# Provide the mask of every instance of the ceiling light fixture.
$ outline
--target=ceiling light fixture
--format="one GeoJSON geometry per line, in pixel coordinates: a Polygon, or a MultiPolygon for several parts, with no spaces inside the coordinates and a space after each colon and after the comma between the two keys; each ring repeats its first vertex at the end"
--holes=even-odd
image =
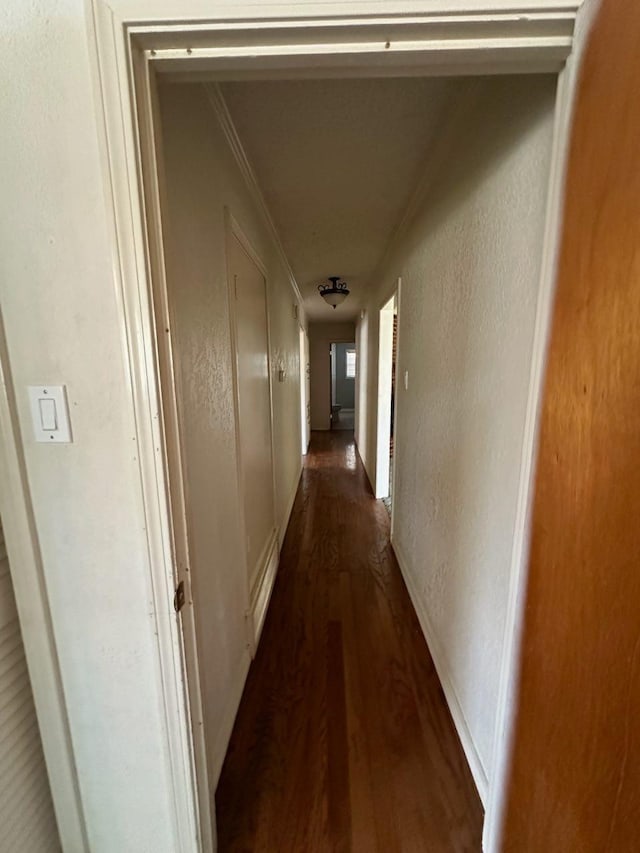
{"type": "Polygon", "coordinates": [[[347,286],[346,282],[340,280],[340,276],[332,276],[327,279],[333,284],[327,285],[323,284],[318,286],[319,293],[326,302],[335,309],[340,304],[346,299],[350,292],[347,286]]]}

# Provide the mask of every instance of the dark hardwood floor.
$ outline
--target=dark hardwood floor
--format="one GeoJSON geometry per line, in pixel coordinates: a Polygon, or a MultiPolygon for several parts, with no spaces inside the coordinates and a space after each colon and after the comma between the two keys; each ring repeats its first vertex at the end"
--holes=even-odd
{"type": "Polygon", "coordinates": [[[444,699],[442,690],[389,542],[389,517],[383,505],[373,497],[350,432],[314,433],[284,546],[278,576],[258,652],[252,664],[216,795],[219,851],[319,852],[324,851],[471,853],[481,850],[482,808],[444,699]]]}

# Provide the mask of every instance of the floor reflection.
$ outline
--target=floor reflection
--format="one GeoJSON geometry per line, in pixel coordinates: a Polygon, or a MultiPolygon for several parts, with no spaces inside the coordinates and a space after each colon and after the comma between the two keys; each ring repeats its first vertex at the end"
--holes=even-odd
{"type": "Polygon", "coordinates": [[[351,441],[345,448],[345,464],[348,470],[355,471],[357,466],[357,459],[355,441],[351,441]]]}

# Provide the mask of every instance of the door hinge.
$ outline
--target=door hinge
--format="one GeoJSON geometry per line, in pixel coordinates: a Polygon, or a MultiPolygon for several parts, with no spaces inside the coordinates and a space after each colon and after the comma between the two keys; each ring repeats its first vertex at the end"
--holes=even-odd
{"type": "Polygon", "coordinates": [[[180,581],[175,591],[174,600],[174,609],[176,613],[179,613],[183,606],[185,602],[185,594],[184,581],[180,581]]]}

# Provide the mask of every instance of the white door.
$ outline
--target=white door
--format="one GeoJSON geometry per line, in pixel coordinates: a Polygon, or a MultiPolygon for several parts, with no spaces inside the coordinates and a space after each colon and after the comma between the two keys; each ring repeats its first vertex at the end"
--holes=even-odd
{"type": "Polygon", "coordinates": [[[301,327],[299,330],[299,371],[300,393],[300,415],[301,437],[301,449],[302,455],[306,455],[307,451],[307,421],[306,388],[306,378],[305,373],[306,369],[305,356],[304,331],[301,327]]]}
{"type": "Polygon", "coordinates": [[[311,412],[310,363],[309,338],[306,330],[304,333],[304,348],[305,370],[305,376],[306,382],[305,389],[306,411],[306,443],[305,454],[308,450],[311,436],[311,412]]]}
{"type": "Polygon", "coordinates": [[[230,235],[229,266],[235,300],[235,318],[239,441],[242,497],[244,508],[247,565],[249,588],[251,595],[265,568],[275,531],[274,480],[272,450],[272,423],[266,281],[263,273],[241,244],[235,235],[230,235]]]}
{"type": "Polygon", "coordinates": [[[300,357],[300,393],[301,415],[301,439],[302,455],[306,455],[308,451],[310,436],[310,397],[309,378],[310,370],[308,348],[308,336],[304,329],[300,328],[299,335],[300,357]]]}
{"type": "Polygon", "coordinates": [[[0,523],[0,850],[15,853],[44,853],[61,849],[25,656],[15,602],[3,532],[0,523]]]}

